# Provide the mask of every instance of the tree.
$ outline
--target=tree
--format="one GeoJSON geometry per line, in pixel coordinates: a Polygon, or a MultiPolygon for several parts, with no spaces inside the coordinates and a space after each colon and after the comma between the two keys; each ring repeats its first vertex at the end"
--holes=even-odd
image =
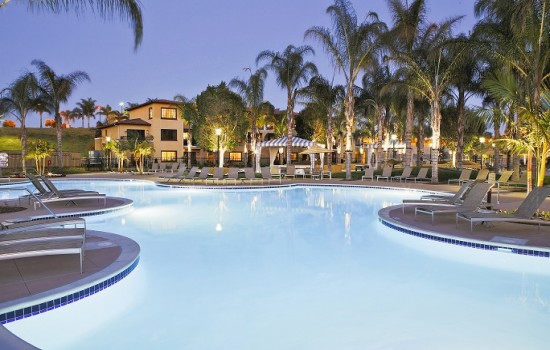
{"type": "MultiPolygon", "coordinates": [[[[137,49],[141,43],[143,36],[143,22],[140,2],[136,0],[120,0],[116,1],[112,0],[76,1],[45,0],[39,1],[28,0],[28,6],[31,11],[35,10],[51,12],[57,14],[64,12],[74,12],[79,15],[88,10],[104,19],[110,19],[117,17],[124,21],[128,21],[134,33],[134,49],[137,49]]],[[[8,4],[11,0],[0,0],[0,9],[8,4]]]]}
{"type": "Polygon", "coordinates": [[[149,156],[155,151],[152,145],[146,141],[140,141],[136,139],[134,143],[133,149],[132,151],[136,165],[137,172],[140,174],[144,174],[144,158],[149,156]]]}
{"type": "Polygon", "coordinates": [[[292,133],[294,128],[294,109],[297,96],[302,92],[301,88],[306,84],[311,77],[317,74],[317,68],[313,63],[305,60],[305,56],[309,54],[314,54],[314,50],[308,45],[297,47],[290,45],[282,52],[276,52],[267,50],[260,52],[256,59],[256,63],[266,60],[268,61],[266,68],[273,71],[275,73],[277,84],[287,92],[287,110],[286,114],[287,136],[287,145],[286,149],[287,159],[287,165],[291,164],[292,133]]]}
{"type": "Polygon", "coordinates": [[[87,119],[87,127],[90,128],[90,118],[95,118],[95,114],[97,109],[96,102],[97,101],[91,98],[87,98],[89,99],[81,99],[81,101],[76,104],[80,109],[82,112],[82,128],[84,128],[84,117],[88,118],[87,119]]]}
{"type": "Polygon", "coordinates": [[[187,139],[188,169],[191,169],[192,165],[192,152],[193,130],[193,120],[196,120],[198,112],[195,100],[188,100],[184,95],[179,94],[174,97],[174,100],[178,102],[177,107],[180,111],[180,114],[187,125],[188,129],[187,135],[187,139]]]}
{"type": "Polygon", "coordinates": [[[70,123],[76,119],[82,119],[83,114],[80,108],[75,108],[72,110],[68,110],[60,111],[60,115],[62,120],[62,128],[64,125],[70,127],[70,123]]]}
{"type": "MultiPolygon", "coordinates": [[[[308,86],[305,89],[305,95],[308,100],[309,104],[316,105],[323,115],[326,126],[326,142],[328,150],[333,150],[333,143],[334,137],[333,132],[334,118],[337,108],[342,102],[345,94],[344,87],[340,85],[333,86],[329,81],[321,76],[316,76],[311,79],[308,86]]],[[[332,169],[332,155],[329,152],[327,164],[330,172],[332,169]]]]}
{"type": "MultiPolygon", "coordinates": [[[[404,5],[402,0],[388,0],[388,4],[393,18],[393,26],[386,37],[385,42],[392,51],[407,55],[413,59],[415,45],[417,44],[421,26],[422,26],[425,20],[426,12],[426,7],[425,0],[414,0],[409,7],[406,0],[404,5]]],[[[406,149],[404,163],[407,165],[412,165],[412,139],[414,116],[414,90],[409,87],[407,93],[407,104],[404,141],[406,149]]]]}
{"type": "Polygon", "coordinates": [[[262,68],[250,75],[249,79],[246,81],[238,79],[232,79],[229,84],[229,86],[237,90],[243,99],[247,106],[251,117],[251,148],[253,156],[253,160],[252,162],[254,169],[256,166],[256,143],[258,140],[257,120],[263,103],[264,95],[264,86],[267,75],[267,71],[262,68]]]}
{"type": "Polygon", "coordinates": [[[410,87],[420,96],[430,102],[431,116],[432,142],[431,146],[432,182],[434,183],[438,182],[438,170],[441,128],[441,106],[443,95],[449,87],[453,78],[454,68],[460,58],[462,52],[453,52],[454,56],[450,58],[449,51],[451,40],[451,27],[461,18],[454,18],[437,25],[434,24],[427,27],[424,31],[422,36],[420,48],[416,50],[417,56],[414,58],[404,54],[397,53],[394,59],[400,63],[407,66],[410,73],[410,78],[405,83],[410,87]]]}
{"type": "Polygon", "coordinates": [[[346,94],[345,98],[346,138],[345,144],[346,158],[346,179],[351,181],[351,164],[353,141],[353,129],[355,121],[355,107],[354,84],[360,73],[370,62],[379,48],[380,42],[380,35],[385,29],[385,24],[379,21],[376,13],[371,12],[365,21],[359,24],[351,2],[347,0],[335,0],[334,4],[328,7],[326,11],[331,17],[333,25],[333,32],[324,27],[312,27],[305,32],[305,37],[315,39],[319,41],[332,59],[333,63],[344,75],[346,94]]]}
{"type": "Polygon", "coordinates": [[[44,175],[46,167],[46,158],[51,155],[54,150],[53,146],[45,140],[38,139],[36,142],[33,142],[30,148],[30,151],[27,157],[35,160],[36,170],[39,175],[44,175]]]}
{"type": "Polygon", "coordinates": [[[39,113],[39,120],[40,128],[43,128],[43,113],[46,113],[51,114],[51,106],[49,106],[45,100],[44,100],[39,96],[34,102],[32,109],[34,111],[38,113],[39,113]]]}
{"type": "Polygon", "coordinates": [[[25,73],[18,78],[7,88],[3,89],[0,93],[0,109],[9,113],[19,121],[21,125],[22,167],[23,174],[26,170],[27,141],[26,120],[28,112],[32,110],[38,93],[36,76],[31,73],[25,73]]]}
{"type": "Polygon", "coordinates": [[[209,86],[196,98],[197,112],[193,121],[194,132],[198,145],[203,148],[210,150],[217,150],[219,158],[218,166],[223,167],[223,156],[225,151],[233,149],[242,139],[247,127],[244,117],[245,107],[241,97],[237,94],[229,90],[225,82],[221,82],[219,86],[209,86]],[[216,135],[216,129],[220,129],[221,135],[216,135]]]}
{"type": "Polygon", "coordinates": [[[38,84],[43,99],[51,105],[56,125],[57,147],[58,166],[62,169],[62,126],[60,113],[60,107],[62,103],[66,102],[72,94],[77,85],[84,81],[90,81],[88,74],[82,71],[77,71],[64,75],[57,75],[52,68],[42,61],[33,59],[32,64],[38,69],[38,84]]]}

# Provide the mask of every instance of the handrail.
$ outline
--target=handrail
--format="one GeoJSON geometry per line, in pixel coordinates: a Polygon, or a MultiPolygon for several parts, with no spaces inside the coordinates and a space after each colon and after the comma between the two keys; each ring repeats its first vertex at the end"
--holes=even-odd
{"type": "Polygon", "coordinates": [[[22,188],[18,187],[12,187],[10,188],[2,188],[2,190],[9,190],[26,191],[28,192],[30,196],[31,196],[38,202],[55,218],[59,217],[43,202],[42,202],[38,196],[27,188],[25,187],[22,188]]]}

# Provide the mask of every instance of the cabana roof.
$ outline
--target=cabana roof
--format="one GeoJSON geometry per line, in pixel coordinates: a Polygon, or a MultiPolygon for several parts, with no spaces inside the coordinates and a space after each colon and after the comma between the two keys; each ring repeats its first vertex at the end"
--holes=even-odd
{"type": "MultiPolygon", "coordinates": [[[[287,145],[287,136],[280,138],[267,141],[260,142],[258,143],[258,147],[286,147],[287,145]]],[[[293,136],[292,139],[292,146],[295,147],[312,147],[316,145],[317,143],[312,141],[293,136]]]]}

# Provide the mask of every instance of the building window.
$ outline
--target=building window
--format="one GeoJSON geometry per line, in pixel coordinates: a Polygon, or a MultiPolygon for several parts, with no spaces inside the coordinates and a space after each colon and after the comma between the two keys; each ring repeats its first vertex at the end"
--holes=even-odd
{"type": "Polygon", "coordinates": [[[177,119],[177,109],[175,108],[161,108],[161,119],[177,119]]]}
{"type": "Polygon", "coordinates": [[[177,151],[161,151],[161,162],[176,162],[177,158],[177,151]]]}
{"type": "Polygon", "coordinates": [[[161,129],[161,141],[177,141],[177,130],[175,129],[161,129]]]}
{"type": "Polygon", "coordinates": [[[296,161],[297,159],[297,153],[291,153],[291,159],[292,161],[296,161]]]}
{"type": "Polygon", "coordinates": [[[232,161],[242,161],[242,153],[238,152],[230,152],[229,157],[231,162],[232,161]]]}
{"type": "Polygon", "coordinates": [[[145,139],[145,130],[141,130],[129,129],[127,131],[127,139],[130,140],[136,140],[136,139],[140,141],[145,139]]]}
{"type": "Polygon", "coordinates": [[[148,112],[148,119],[153,119],[153,108],[151,107],[149,107],[148,112]]]}

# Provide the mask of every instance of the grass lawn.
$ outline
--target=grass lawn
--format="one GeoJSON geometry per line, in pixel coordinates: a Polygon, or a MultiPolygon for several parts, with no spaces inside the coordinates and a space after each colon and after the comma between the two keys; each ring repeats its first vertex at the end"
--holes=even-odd
{"type": "MultiPolygon", "coordinates": [[[[95,129],[79,128],[70,128],[62,130],[63,150],[65,152],[78,152],[83,156],[87,156],[89,150],[93,150],[94,146],[95,129]]],[[[2,127],[0,130],[0,151],[21,151],[20,136],[20,128],[8,128],[2,127]]],[[[44,140],[50,143],[55,148],[57,144],[55,129],[49,128],[27,128],[28,144],[38,139],[44,140]]]]}

